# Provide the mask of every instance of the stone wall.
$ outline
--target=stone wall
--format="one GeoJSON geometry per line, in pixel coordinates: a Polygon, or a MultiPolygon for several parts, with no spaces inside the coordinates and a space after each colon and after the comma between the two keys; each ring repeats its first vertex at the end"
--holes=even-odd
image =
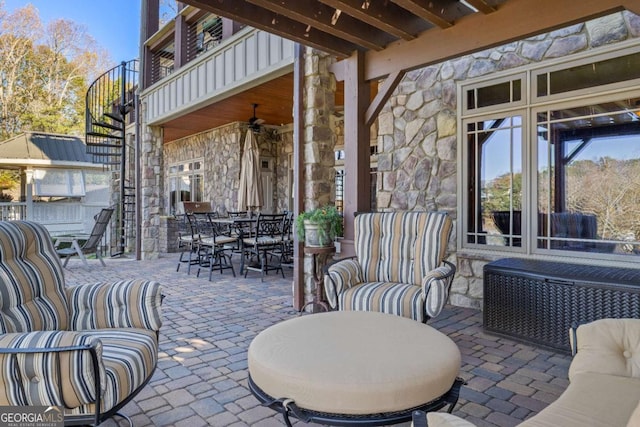
{"type": "Polygon", "coordinates": [[[163,173],[168,177],[170,165],[180,162],[203,159],[204,188],[203,193],[204,200],[212,202],[213,209],[221,213],[237,210],[237,201],[240,171],[241,146],[242,138],[246,131],[240,123],[233,123],[228,125],[196,134],[164,144],[164,153],[163,173]]]}
{"type": "MultiPolygon", "coordinates": [[[[568,55],[604,45],[640,36],[640,17],[625,11],[582,24],[575,25],[555,31],[407,73],[380,114],[378,124],[378,168],[380,176],[377,198],[378,209],[405,210],[441,210],[449,212],[455,221],[457,217],[457,103],[456,82],[568,55]]],[[[455,253],[455,230],[450,242],[450,260],[457,264],[458,270],[452,289],[451,302],[456,305],[480,307],[482,299],[482,268],[488,259],[455,253]]]]}

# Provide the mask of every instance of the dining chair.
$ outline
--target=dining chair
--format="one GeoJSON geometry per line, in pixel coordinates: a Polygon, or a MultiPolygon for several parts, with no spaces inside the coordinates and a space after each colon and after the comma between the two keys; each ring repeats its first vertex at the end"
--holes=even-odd
{"type": "Polygon", "coordinates": [[[199,222],[207,231],[200,230],[200,238],[198,242],[198,253],[199,265],[197,275],[198,278],[202,267],[208,268],[209,272],[209,281],[211,281],[213,269],[217,269],[222,273],[224,269],[231,269],[233,276],[236,276],[232,262],[230,253],[234,248],[233,244],[237,243],[237,238],[223,233],[223,228],[213,221],[218,216],[217,213],[209,213],[205,215],[206,219],[206,226],[203,221],[199,222]]]}
{"type": "Polygon", "coordinates": [[[280,271],[284,279],[285,275],[282,266],[282,256],[276,256],[276,263],[270,256],[271,254],[282,253],[283,249],[285,214],[268,214],[260,213],[252,230],[252,235],[241,239],[242,254],[241,271],[244,269],[244,277],[247,277],[248,270],[261,272],[261,282],[270,270],[280,271]],[[256,259],[256,264],[247,263],[246,257],[250,259],[256,259]]]}
{"type": "Polygon", "coordinates": [[[193,213],[185,213],[179,221],[178,248],[181,249],[179,260],[176,271],[179,271],[180,267],[183,263],[187,263],[187,274],[190,274],[191,266],[200,263],[197,254],[198,244],[200,237],[197,226],[197,221],[193,213]],[[188,254],[188,259],[184,259],[186,254],[188,254]]]}

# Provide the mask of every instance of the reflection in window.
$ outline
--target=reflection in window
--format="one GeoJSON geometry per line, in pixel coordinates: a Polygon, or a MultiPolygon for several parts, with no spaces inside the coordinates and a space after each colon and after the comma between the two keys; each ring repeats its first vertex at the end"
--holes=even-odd
{"type": "Polygon", "coordinates": [[[640,239],[640,222],[637,218],[638,205],[640,201],[640,120],[633,111],[635,106],[629,99],[604,103],[561,110],[545,111],[537,114],[538,142],[538,247],[556,249],[625,254],[637,251],[640,239]]]}
{"type": "Polygon", "coordinates": [[[468,163],[470,167],[468,186],[469,202],[467,243],[515,246],[521,245],[520,215],[522,204],[522,120],[520,115],[467,123],[468,163]]]}

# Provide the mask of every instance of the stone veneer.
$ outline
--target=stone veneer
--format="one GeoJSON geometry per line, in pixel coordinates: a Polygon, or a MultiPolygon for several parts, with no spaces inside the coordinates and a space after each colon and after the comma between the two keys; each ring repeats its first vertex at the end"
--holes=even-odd
{"type": "MultiPolygon", "coordinates": [[[[416,210],[435,209],[449,212],[455,221],[457,217],[457,103],[456,82],[568,55],[604,45],[640,36],[640,17],[628,12],[622,12],[527,39],[410,72],[404,78],[378,117],[378,170],[381,176],[377,197],[378,210],[416,210]]],[[[452,287],[451,304],[463,306],[480,307],[482,300],[482,268],[489,259],[456,253],[455,227],[450,243],[450,260],[457,264],[458,270],[452,287]]]]}
{"type": "MultiPolygon", "coordinates": [[[[336,137],[332,124],[331,115],[335,109],[335,96],[336,84],[335,77],[329,72],[328,67],[336,60],[329,55],[310,48],[306,48],[304,64],[304,133],[303,140],[305,193],[304,202],[304,209],[308,210],[335,202],[335,155],[336,137]]],[[[312,300],[315,287],[312,271],[312,257],[306,254],[304,262],[304,286],[305,302],[312,300]]],[[[327,259],[319,259],[318,263],[324,263],[327,259]]]]}

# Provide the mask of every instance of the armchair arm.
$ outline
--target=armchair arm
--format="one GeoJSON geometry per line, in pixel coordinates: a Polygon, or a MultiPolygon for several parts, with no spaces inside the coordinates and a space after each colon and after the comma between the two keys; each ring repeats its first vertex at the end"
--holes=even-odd
{"type": "Polygon", "coordinates": [[[85,285],[71,286],[66,289],[69,303],[70,315],[70,329],[78,331],[84,330],[110,328],[140,328],[159,331],[162,323],[161,314],[161,288],[159,282],[143,280],[131,280],[109,283],[100,283],[85,285]]]}
{"type": "Polygon", "coordinates": [[[425,311],[429,319],[435,317],[441,312],[448,299],[450,289],[456,269],[455,265],[445,260],[442,265],[431,271],[423,277],[421,283],[425,304],[425,311]]]}
{"type": "Polygon", "coordinates": [[[23,406],[27,405],[77,407],[94,402],[99,406],[106,380],[105,370],[102,360],[102,344],[99,339],[78,332],[60,331],[39,331],[24,333],[9,333],[0,336],[0,367],[3,379],[0,383],[0,405],[23,406]]]}
{"type": "Polygon", "coordinates": [[[361,266],[356,258],[347,258],[338,261],[328,266],[325,270],[324,287],[328,303],[335,310],[338,305],[338,297],[341,292],[346,289],[363,282],[361,266]]]}

